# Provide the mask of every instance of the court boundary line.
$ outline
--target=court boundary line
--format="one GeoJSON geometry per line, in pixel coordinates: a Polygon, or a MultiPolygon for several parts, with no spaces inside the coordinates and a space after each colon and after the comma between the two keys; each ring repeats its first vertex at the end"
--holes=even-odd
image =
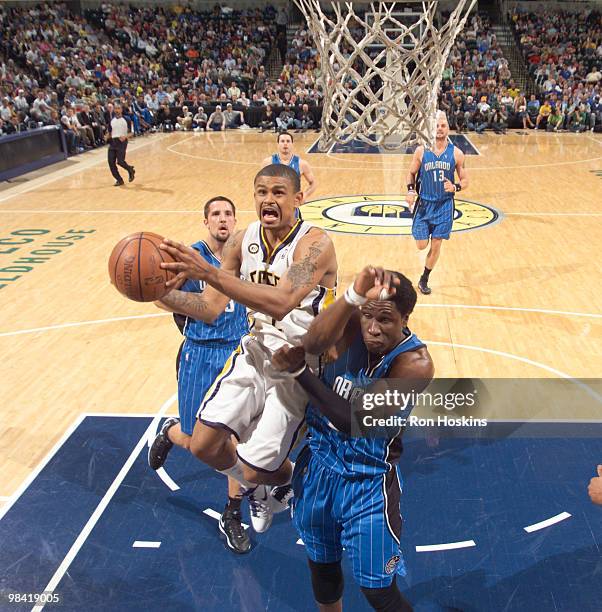
{"type": "MultiPolygon", "coordinates": [[[[561,166],[592,162],[602,160],[602,156],[593,158],[567,161],[562,161],[546,164],[520,165],[510,166],[470,167],[470,171],[494,171],[514,169],[527,170],[537,168],[552,168],[557,166],[561,166]]],[[[188,141],[190,137],[169,145],[165,150],[171,153],[193,159],[210,162],[250,166],[257,166],[257,162],[238,161],[240,160],[214,158],[210,157],[189,154],[173,150],[173,147],[188,141]]],[[[313,169],[333,171],[357,171],[361,168],[344,166],[336,167],[315,165],[311,164],[313,169]]],[[[335,161],[344,161],[335,156],[339,153],[334,153],[327,152],[327,157],[335,161]]],[[[388,169],[384,165],[380,164],[380,168],[374,168],[375,170],[380,169],[384,171],[388,169]]],[[[357,163],[365,164],[364,161],[357,160],[357,163]]],[[[405,164],[401,170],[408,169],[405,164]]],[[[224,144],[236,144],[232,142],[224,144]]]]}
{"type": "MultiPolygon", "coordinates": [[[[131,210],[108,209],[98,210],[51,210],[33,209],[29,210],[25,209],[4,209],[0,208],[0,213],[15,214],[193,214],[197,215],[199,210],[131,210]]],[[[505,212],[501,213],[505,216],[546,216],[544,217],[557,216],[594,217],[602,216],[600,212],[505,212]]],[[[332,195],[320,199],[326,200],[333,199],[337,197],[348,197],[350,196],[332,195]]],[[[256,213],[255,210],[236,210],[240,213],[256,213]]],[[[404,195],[402,194],[385,194],[388,195],[404,195]]],[[[313,200],[305,204],[307,204],[318,200],[313,200]]]]}
{"type": "MultiPolygon", "coordinates": [[[[72,563],[100,518],[106,509],[144,447],[150,433],[156,429],[156,424],[177,398],[176,392],[163,404],[135,446],[128,458],[107,490],[99,503],[80,532],[69,550],[43,591],[49,593],[53,593],[72,563]]],[[[43,603],[32,608],[32,612],[40,612],[47,605],[43,603]]]]}
{"type": "MultiPolygon", "coordinates": [[[[446,308],[482,310],[496,310],[514,312],[528,312],[537,314],[567,316],[589,318],[602,318],[602,313],[590,313],[575,311],[565,311],[549,309],[544,309],[488,305],[452,304],[440,304],[418,303],[416,308],[446,308]]],[[[104,324],[123,321],[138,320],[170,316],[172,313],[159,313],[121,316],[113,318],[64,323],[33,328],[3,332],[0,332],[0,338],[28,334],[40,333],[62,329],[72,328],[104,324]]]]}
{"type": "Polygon", "coordinates": [[[466,541],[453,542],[441,544],[417,545],[415,546],[416,552],[433,552],[450,550],[466,548],[471,547],[476,547],[475,541],[471,539],[466,541]]]}
{"type": "Polygon", "coordinates": [[[537,367],[554,374],[560,378],[566,379],[572,382],[577,386],[582,388],[597,401],[602,403],[602,396],[590,387],[575,377],[537,361],[524,357],[503,351],[499,351],[495,349],[491,349],[474,345],[469,345],[439,341],[433,341],[425,340],[425,344],[437,346],[448,346],[454,349],[458,348],[477,351],[491,354],[515,360],[532,366],[537,367]]]}
{"type": "Polygon", "coordinates": [[[78,415],[68,427],[49,451],[28,475],[12,495],[8,496],[5,505],[0,510],[0,520],[2,520],[7,513],[33,482],[38,477],[41,472],[54,457],[65,443],[81,424],[86,417],[86,413],[78,415]]]}
{"type": "MultiPolygon", "coordinates": [[[[59,176],[54,176],[33,185],[27,187],[14,193],[10,193],[5,196],[0,196],[0,203],[20,195],[24,195],[30,192],[45,186],[62,178],[67,178],[80,172],[88,170],[101,163],[106,163],[106,156],[95,155],[89,159],[76,162],[77,166],[73,168],[64,170],[56,170],[52,173],[59,176]],[[96,159],[97,156],[101,159],[96,159]]],[[[165,139],[166,134],[159,134],[160,138],[153,138],[130,148],[129,153],[132,153],[154,142],[159,142],[165,139]]],[[[33,182],[39,179],[32,179],[33,182]]],[[[16,185],[17,189],[21,185],[16,185]]]]}
{"type": "Polygon", "coordinates": [[[542,521],[536,523],[523,528],[525,532],[530,533],[543,529],[558,523],[573,516],[569,513],[565,511],[542,521]]]}

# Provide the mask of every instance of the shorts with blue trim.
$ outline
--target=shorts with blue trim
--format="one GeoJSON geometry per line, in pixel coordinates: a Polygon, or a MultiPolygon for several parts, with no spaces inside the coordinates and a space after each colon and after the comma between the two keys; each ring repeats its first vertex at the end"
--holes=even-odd
{"type": "Polygon", "coordinates": [[[454,199],[450,198],[449,200],[437,201],[420,200],[413,219],[412,230],[412,234],[415,240],[427,240],[431,238],[449,239],[452,228],[454,217],[454,199]]]}
{"type": "Polygon", "coordinates": [[[362,588],[385,588],[390,586],[396,574],[405,576],[406,570],[400,546],[401,524],[400,501],[401,489],[396,467],[385,474],[354,479],[345,478],[325,466],[305,447],[295,465],[293,480],[294,497],[292,509],[293,522],[311,560],[317,563],[332,563],[342,560],[343,548],[351,561],[354,578],[362,588]]]}
{"type": "Polygon", "coordinates": [[[259,472],[271,473],[277,471],[287,458],[298,436],[304,422],[307,396],[294,378],[275,370],[271,363],[271,354],[285,343],[280,340],[266,349],[252,333],[243,336],[237,348],[231,355],[203,399],[197,417],[203,425],[227,431],[239,440],[236,451],[242,462],[259,472]]]}

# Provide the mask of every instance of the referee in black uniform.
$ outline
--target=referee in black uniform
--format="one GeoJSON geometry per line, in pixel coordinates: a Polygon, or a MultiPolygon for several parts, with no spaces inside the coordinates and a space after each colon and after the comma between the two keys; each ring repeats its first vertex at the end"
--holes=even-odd
{"type": "Polygon", "coordinates": [[[110,138],[108,154],[108,163],[112,174],[116,181],[114,186],[123,186],[124,182],[117,168],[118,165],[127,170],[129,177],[129,182],[133,182],[135,175],[135,169],[125,161],[126,152],[128,141],[127,142],[128,126],[126,121],[122,115],[122,108],[119,104],[114,107],[115,116],[110,123],[110,138]]]}

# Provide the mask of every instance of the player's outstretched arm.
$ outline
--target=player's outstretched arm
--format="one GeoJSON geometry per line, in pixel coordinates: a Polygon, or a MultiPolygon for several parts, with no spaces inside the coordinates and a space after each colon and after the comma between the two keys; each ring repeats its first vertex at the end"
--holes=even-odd
{"type": "MultiPolygon", "coordinates": [[[[208,285],[202,293],[194,293],[173,289],[155,305],[166,310],[191,317],[197,320],[211,323],[225,310],[230,298],[208,285]]],[[[178,261],[179,268],[169,268],[179,273],[174,280],[167,282],[167,286],[178,287],[188,278],[199,279],[211,269],[217,269],[206,261],[196,250],[166,239],[161,248],[171,253],[178,261]]],[[[238,275],[240,271],[240,247],[245,230],[241,230],[230,237],[224,246],[222,253],[222,264],[220,270],[224,275],[238,275]]],[[[165,268],[169,266],[165,264],[161,265],[165,268]]]]}
{"type": "Polygon", "coordinates": [[[354,421],[358,422],[358,431],[362,430],[363,417],[369,414],[377,418],[384,418],[398,413],[400,404],[392,402],[388,405],[379,405],[378,413],[372,411],[372,407],[365,408],[364,397],[368,398],[368,392],[373,406],[375,393],[384,393],[388,390],[395,390],[399,393],[420,393],[428,386],[434,374],[432,359],[425,348],[399,355],[393,364],[387,379],[381,380],[367,389],[351,403],[345,400],[310,371],[305,364],[302,347],[291,347],[285,346],[277,350],[272,357],[272,363],[277,370],[289,372],[306,391],[313,403],[332,424],[341,432],[351,434],[354,421]]]}
{"type": "MultiPolygon", "coordinates": [[[[226,245],[224,249],[222,267],[218,269],[210,265],[200,257],[195,257],[181,245],[165,239],[161,247],[168,251],[177,261],[173,263],[162,263],[162,267],[179,273],[177,278],[168,282],[168,286],[175,284],[180,275],[204,281],[213,288],[237,302],[280,321],[301,302],[317,284],[325,283],[331,275],[333,286],[337,269],[336,258],[332,242],[325,232],[317,228],[312,228],[299,242],[295,251],[293,262],[277,286],[264,285],[242,280],[226,265],[226,245]]],[[[238,260],[238,270],[240,270],[240,242],[242,242],[242,232],[237,246],[238,260]]],[[[212,292],[206,295],[207,302],[216,294],[212,292]]]]}

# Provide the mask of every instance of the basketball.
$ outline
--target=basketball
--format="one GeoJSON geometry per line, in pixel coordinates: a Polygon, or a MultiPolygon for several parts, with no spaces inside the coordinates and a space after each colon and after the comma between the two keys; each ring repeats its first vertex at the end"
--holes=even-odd
{"type": "Polygon", "coordinates": [[[160,299],[168,293],[170,289],[165,286],[166,282],[175,277],[174,273],[159,266],[163,262],[175,262],[172,256],[158,247],[164,241],[162,236],[149,232],[139,232],[125,237],[115,245],[110,256],[108,265],[111,282],[121,294],[132,300],[142,302],[150,302],[160,299]]]}

